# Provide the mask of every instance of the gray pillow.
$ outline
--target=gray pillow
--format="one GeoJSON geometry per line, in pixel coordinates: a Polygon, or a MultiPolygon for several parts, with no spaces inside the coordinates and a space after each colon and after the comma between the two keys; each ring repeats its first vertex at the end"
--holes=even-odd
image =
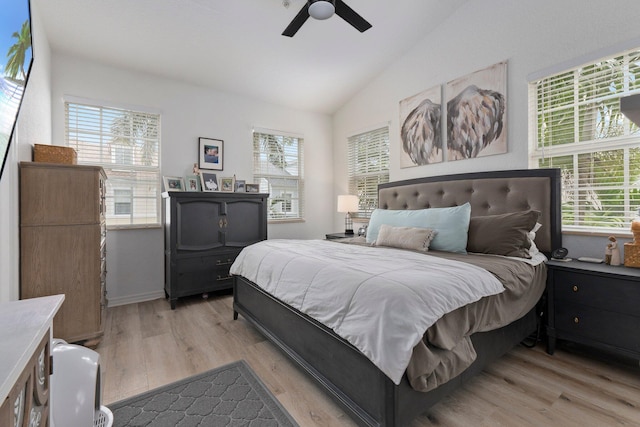
{"type": "Polygon", "coordinates": [[[540,214],[538,211],[530,210],[520,212],[474,217],[470,218],[467,247],[468,252],[500,255],[525,258],[530,258],[529,249],[531,245],[528,234],[535,226],[540,214]]]}
{"type": "Polygon", "coordinates": [[[377,246],[384,246],[423,251],[428,251],[430,244],[436,233],[433,229],[426,228],[406,227],[394,227],[386,224],[382,224],[379,229],[378,235],[374,245],[377,246]]]}

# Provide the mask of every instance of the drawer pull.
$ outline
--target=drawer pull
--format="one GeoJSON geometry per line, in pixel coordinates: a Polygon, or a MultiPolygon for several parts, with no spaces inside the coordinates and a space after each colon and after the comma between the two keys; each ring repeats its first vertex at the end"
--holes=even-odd
{"type": "Polygon", "coordinates": [[[233,277],[232,275],[222,276],[218,275],[217,281],[224,281],[232,278],[233,277]]]}
{"type": "Polygon", "coordinates": [[[228,265],[232,264],[233,262],[233,260],[229,258],[225,261],[226,260],[222,260],[218,259],[216,263],[217,266],[228,265]]]}
{"type": "Polygon", "coordinates": [[[579,288],[578,287],[577,285],[574,285],[572,288],[573,291],[576,292],[577,292],[579,288]]]}
{"type": "Polygon", "coordinates": [[[574,317],[573,321],[574,321],[575,324],[578,324],[579,323],[579,319],[578,317],[574,317]]]}

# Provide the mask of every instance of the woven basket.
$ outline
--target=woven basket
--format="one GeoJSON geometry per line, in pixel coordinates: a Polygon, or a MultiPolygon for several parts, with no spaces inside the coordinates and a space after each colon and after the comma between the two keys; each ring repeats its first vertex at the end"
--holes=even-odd
{"type": "Polygon", "coordinates": [[[61,164],[71,164],[73,165],[77,163],[77,153],[73,148],[60,146],[38,144],[34,144],[33,158],[34,162],[56,163],[61,164]]]}
{"type": "Polygon", "coordinates": [[[632,243],[624,243],[624,265],[627,267],[631,267],[640,268],[640,245],[632,243]]]}

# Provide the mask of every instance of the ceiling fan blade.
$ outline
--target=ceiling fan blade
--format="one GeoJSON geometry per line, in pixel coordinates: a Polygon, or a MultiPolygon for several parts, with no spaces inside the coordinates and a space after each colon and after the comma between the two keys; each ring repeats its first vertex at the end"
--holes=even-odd
{"type": "Polygon", "coordinates": [[[307,2],[287,27],[282,34],[284,36],[293,37],[296,33],[306,21],[309,17],[309,3],[307,2]]]}
{"type": "Polygon", "coordinates": [[[341,0],[335,0],[335,13],[362,33],[372,27],[372,25],[356,12],[341,0]]]}

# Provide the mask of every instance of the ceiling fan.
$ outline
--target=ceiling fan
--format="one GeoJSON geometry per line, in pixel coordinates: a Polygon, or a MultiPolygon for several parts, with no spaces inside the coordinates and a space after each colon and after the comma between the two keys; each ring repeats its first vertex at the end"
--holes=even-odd
{"type": "Polygon", "coordinates": [[[328,19],[335,13],[362,33],[373,26],[356,12],[347,5],[341,0],[309,0],[287,27],[281,35],[293,37],[310,16],[316,19],[321,20],[328,19]]]}

